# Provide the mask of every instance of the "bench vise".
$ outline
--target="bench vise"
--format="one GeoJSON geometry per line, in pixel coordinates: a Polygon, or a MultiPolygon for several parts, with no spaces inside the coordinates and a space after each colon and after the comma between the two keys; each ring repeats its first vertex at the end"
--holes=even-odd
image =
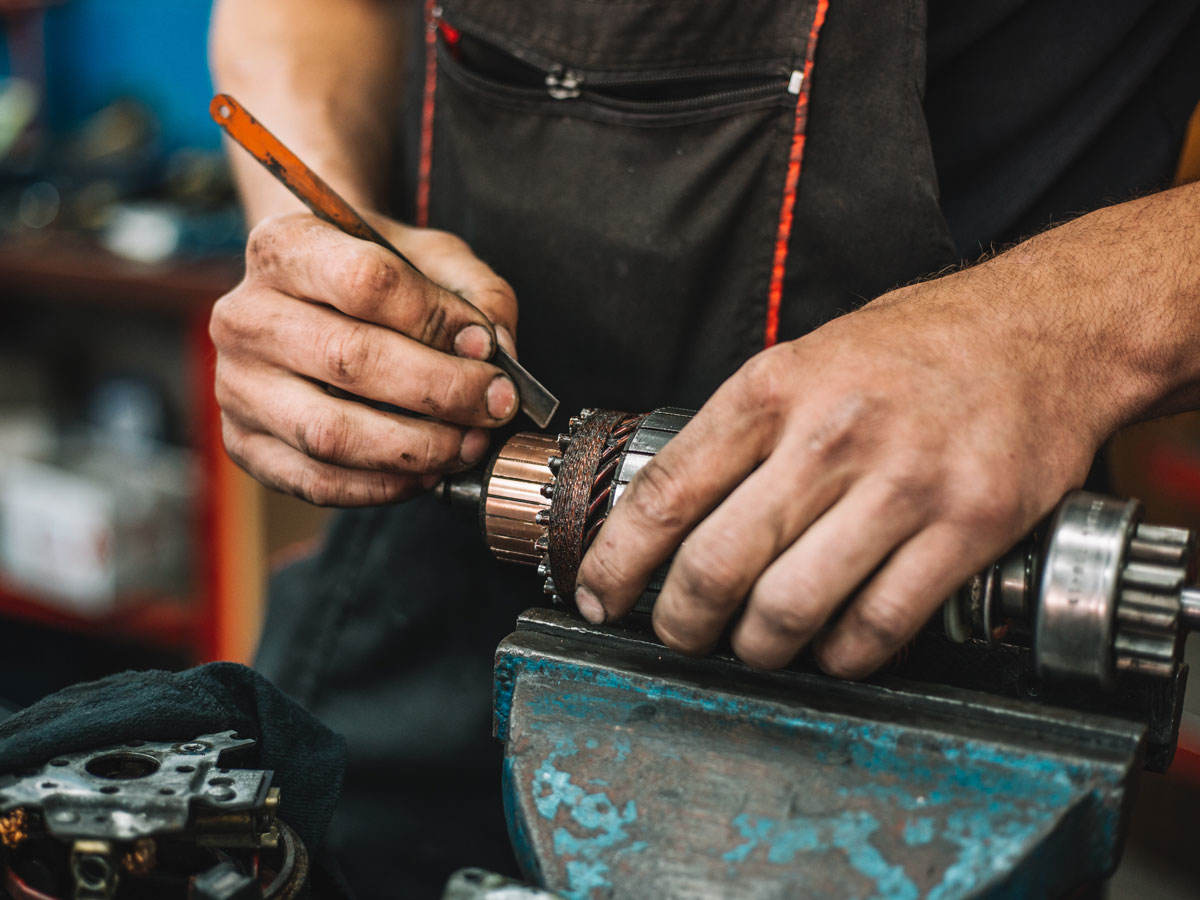
{"type": "Polygon", "coordinates": [[[784,672],[754,672],[724,651],[699,660],[672,652],[655,640],[646,618],[666,573],[663,567],[626,623],[589,626],[570,610],[579,562],[627,483],[691,418],[686,410],[664,409],[645,415],[585,410],[562,435],[517,434],[482,471],[446,482],[443,498],[477,511],[484,538],[497,558],[538,567],[546,592],[560,608],[530,610],[496,652],[494,730],[505,746],[504,779],[509,831],[528,878],[567,897],[1054,897],[1104,878],[1118,862],[1133,782],[1140,769],[1166,770],[1177,742],[1186,673],[1181,651],[1188,631],[1200,626],[1200,591],[1190,586],[1195,543],[1189,530],[1143,523],[1139,503],[1079,492],[1069,494],[1041,527],[955,593],[913,643],[885,672],[858,684],[821,675],[804,657],[784,672]]]}

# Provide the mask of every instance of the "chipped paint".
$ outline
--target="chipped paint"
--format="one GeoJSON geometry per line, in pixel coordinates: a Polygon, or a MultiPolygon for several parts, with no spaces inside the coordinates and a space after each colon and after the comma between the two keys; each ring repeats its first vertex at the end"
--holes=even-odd
{"type": "Polygon", "coordinates": [[[906,875],[902,865],[889,863],[871,842],[871,836],[880,829],[879,823],[871,814],[861,811],[846,811],[832,816],[795,818],[782,822],[742,814],[734,818],[733,824],[747,842],[725,854],[724,859],[731,861],[743,861],[761,847],[765,848],[767,861],[777,865],[792,865],[798,853],[826,853],[837,851],[844,853],[850,865],[877,885],[880,896],[904,900],[915,900],[919,895],[917,887],[906,875]]]}
{"type": "Polygon", "coordinates": [[[934,836],[934,820],[929,817],[919,817],[906,821],[904,828],[904,841],[910,846],[917,846],[930,843],[934,836]]]}
{"type": "MultiPolygon", "coordinates": [[[[632,799],[619,806],[603,791],[589,791],[573,782],[571,774],[558,768],[557,762],[578,752],[572,740],[560,740],[537,769],[532,780],[531,788],[538,813],[549,822],[558,822],[560,809],[567,813],[572,825],[558,825],[553,832],[554,853],[564,860],[568,881],[566,895],[570,898],[587,898],[595,891],[612,887],[608,878],[609,861],[615,854],[641,852],[646,846],[646,841],[633,841],[626,829],[638,820],[637,805],[632,799]]],[[[621,762],[621,753],[629,753],[627,746],[618,749],[616,763],[621,762]]],[[[584,745],[591,749],[597,749],[597,741],[590,740],[584,745]]]]}
{"type": "Polygon", "coordinates": [[[945,900],[955,897],[1005,895],[1042,883],[1048,862],[1037,851],[1064,828],[1088,871],[1102,872],[1114,857],[1127,761],[1050,753],[836,713],[772,704],[679,681],[555,659],[499,655],[497,660],[496,733],[509,737],[514,687],[520,676],[520,744],[532,805],[513,805],[535,820],[525,826],[543,836],[532,845],[566,882],[552,878],[549,885],[569,897],[629,896],[635,878],[657,877],[649,862],[664,854],[696,854],[689,866],[721,865],[721,877],[746,885],[756,877],[776,885],[845,869],[867,887],[845,890],[847,896],[945,900]],[[781,767],[778,792],[753,787],[697,811],[707,830],[703,839],[678,826],[678,811],[715,798],[703,772],[716,761],[737,772],[739,755],[748,746],[759,748],[755,764],[781,767]],[[693,728],[699,714],[707,736],[694,741],[664,728],[673,720],[693,728]],[[786,772],[804,773],[804,786],[790,786],[786,772]],[[724,811],[727,832],[711,831],[724,811]]]}

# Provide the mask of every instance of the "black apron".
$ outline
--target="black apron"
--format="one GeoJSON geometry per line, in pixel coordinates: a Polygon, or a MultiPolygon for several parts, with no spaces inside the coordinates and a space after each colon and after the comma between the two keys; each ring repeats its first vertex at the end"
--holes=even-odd
{"type": "MultiPolygon", "coordinates": [[[[564,417],[585,406],[642,410],[665,404],[698,405],[745,360],[774,341],[795,338],[895,286],[954,262],[922,112],[925,37],[924,0],[549,0],[444,0],[440,10],[425,7],[411,81],[401,217],[455,232],[514,286],[520,301],[520,358],[562,398],[564,417]]],[[[263,671],[349,740],[349,775],[331,839],[362,896],[438,896],[447,873],[466,864],[511,871],[499,799],[499,749],[490,739],[492,651],[520,610],[541,600],[535,575],[490,560],[470,518],[424,498],[402,506],[340,514],[320,555],[277,576],[258,664],[263,671]]]]}

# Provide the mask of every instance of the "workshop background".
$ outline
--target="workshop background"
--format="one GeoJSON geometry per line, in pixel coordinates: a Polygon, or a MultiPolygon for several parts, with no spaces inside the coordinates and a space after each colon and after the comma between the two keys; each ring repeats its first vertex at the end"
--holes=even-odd
{"type": "MultiPolygon", "coordinates": [[[[206,333],[209,307],[240,278],[243,228],[216,128],[206,115],[211,89],[205,55],[211,0],[0,0],[0,446],[0,715],[70,683],[133,667],[179,668],[212,659],[250,660],[260,625],[266,572],[317,538],[325,513],[259,488],[224,456],[212,388],[213,352],[206,333]]],[[[1169,777],[1145,777],[1125,861],[1109,888],[1109,897],[1194,897],[1200,895],[1200,855],[1193,850],[1200,816],[1200,639],[1189,646],[1193,674],[1182,733],[1184,749],[1169,777]]],[[[1200,527],[1200,419],[1191,416],[1138,427],[1115,442],[1111,455],[1119,492],[1143,497],[1153,520],[1200,527]]]]}
{"type": "Polygon", "coordinates": [[[317,533],[323,513],[289,498],[270,496],[231,464],[221,448],[207,322],[211,303],[240,279],[244,231],[216,127],[206,113],[212,93],[205,52],[211,0],[0,0],[0,446],[0,703],[22,705],[66,684],[132,666],[180,667],[211,659],[250,660],[259,630],[268,557],[317,533]]]}

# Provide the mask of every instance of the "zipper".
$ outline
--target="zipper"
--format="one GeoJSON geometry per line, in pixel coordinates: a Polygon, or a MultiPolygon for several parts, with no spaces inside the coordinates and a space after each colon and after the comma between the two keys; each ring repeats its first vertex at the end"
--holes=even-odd
{"type": "Polygon", "coordinates": [[[547,73],[545,80],[546,91],[551,100],[562,101],[583,99],[616,109],[652,111],[660,109],[684,110],[749,101],[783,93],[798,95],[803,85],[803,73],[799,70],[765,81],[757,81],[744,87],[734,87],[714,91],[692,97],[663,100],[631,100],[619,98],[596,88],[638,86],[658,84],[674,84],[699,80],[709,76],[686,73],[687,77],[663,77],[652,81],[643,79],[616,81],[593,78],[569,69],[561,68],[547,73]]]}
{"type": "MultiPolygon", "coordinates": [[[[800,94],[805,74],[800,70],[789,70],[776,64],[750,63],[739,65],[708,65],[681,71],[662,70],[639,73],[635,76],[621,72],[582,72],[548,60],[539,54],[522,53],[517,55],[504,48],[496,47],[497,52],[510,55],[514,60],[544,71],[544,94],[554,101],[564,102],[585,99],[596,104],[624,111],[685,110],[766,98],[778,93],[800,94]],[[727,87],[691,97],[656,100],[635,100],[612,96],[603,89],[667,85],[682,85],[708,79],[719,79],[726,82],[748,81],[745,87],[727,87]]],[[[459,44],[462,33],[441,18],[437,8],[433,26],[439,30],[444,44],[454,59],[460,59],[459,44]]],[[[538,93],[523,87],[508,89],[526,93],[538,93]]]]}
{"type": "Polygon", "coordinates": [[[582,77],[571,70],[558,67],[546,73],[545,82],[547,92],[553,100],[565,100],[576,99],[582,96],[582,77]]]}

